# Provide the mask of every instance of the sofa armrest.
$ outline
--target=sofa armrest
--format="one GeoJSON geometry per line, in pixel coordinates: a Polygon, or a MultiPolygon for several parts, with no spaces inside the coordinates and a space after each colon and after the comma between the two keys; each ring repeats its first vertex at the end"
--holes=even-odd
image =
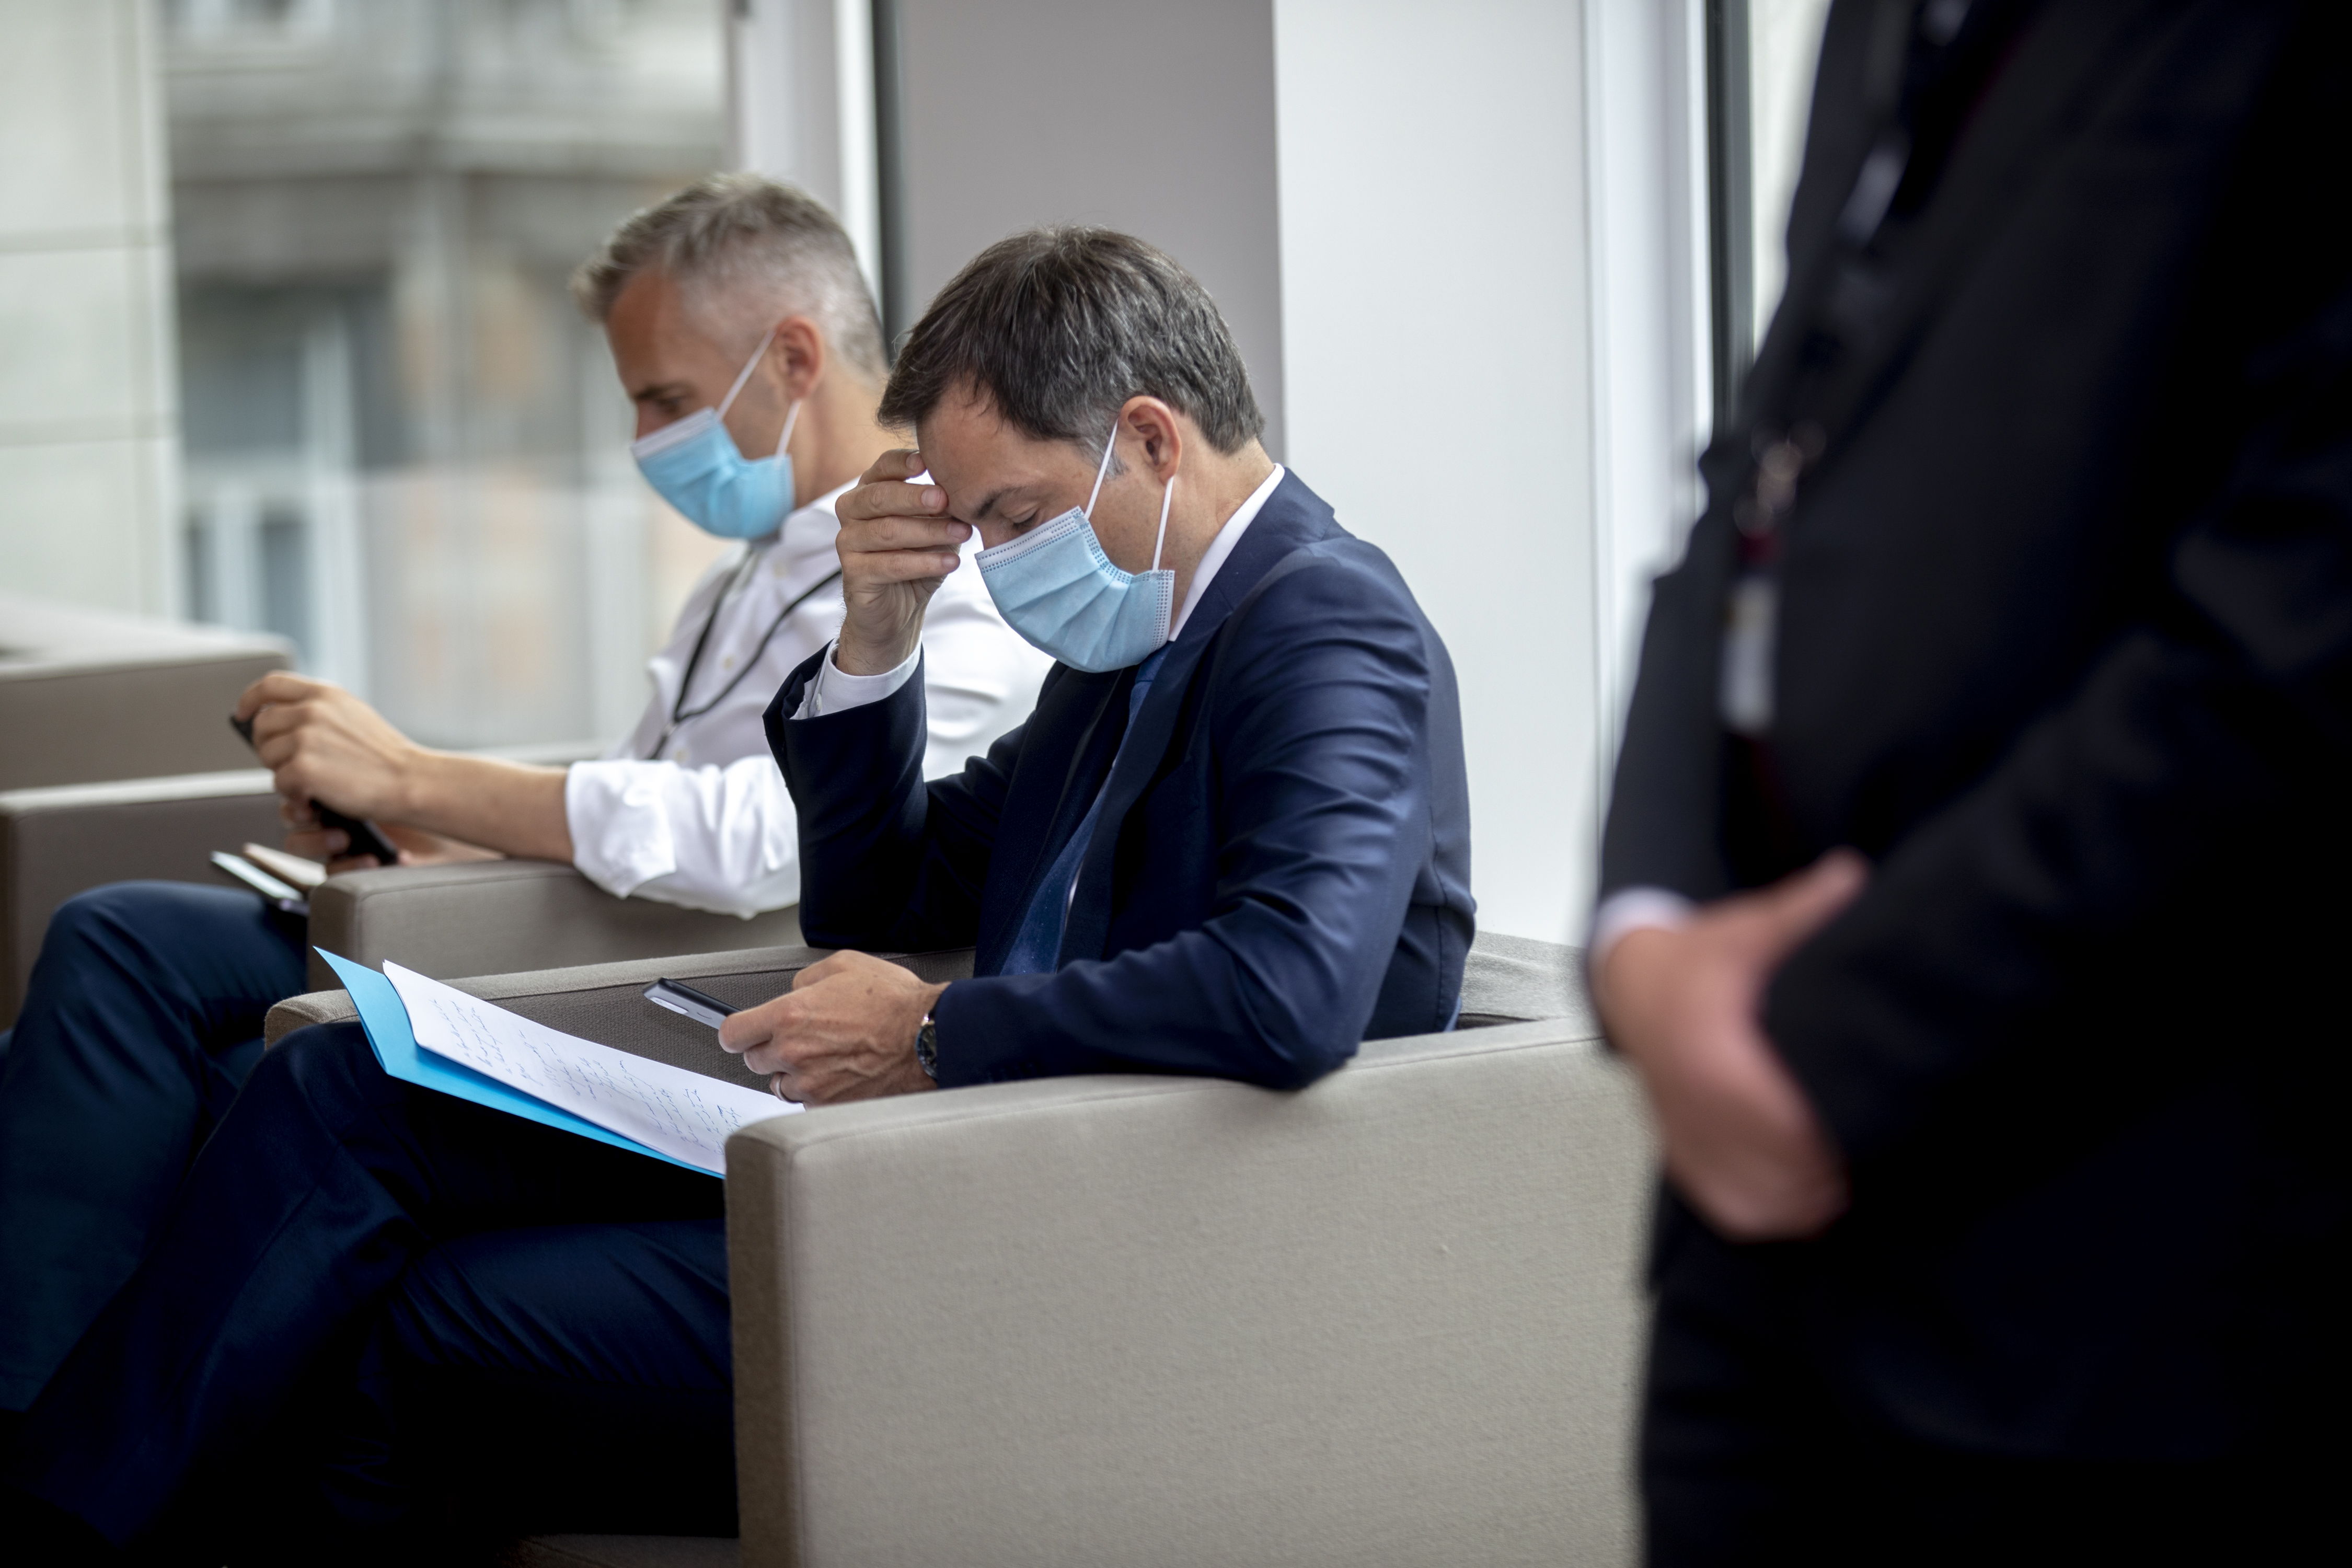
{"type": "Polygon", "coordinates": [[[1581,1025],[1554,1020],[1368,1045],[1356,1063],[1293,1095],[1206,1079],[1087,1078],[1000,1085],[834,1108],[747,1127],[729,1142],[728,1197],[740,1510],[746,1564],[1039,1565],[1505,1563],[1626,1563],[1635,1545],[1629,1466],[1642,1297],[1638,1262],[1652,1179],[1650,1142],[1633,1084],[1581,1025]]]}
{"type": "Polygon", "coordinates": [[[209,853],[251,840],[274,841],[283,829],[267,771],[248,768],[234,772],[0,791],[0,1028],[13,1022],[53,911],[73,895],[112,881],[149,879],[230,885],[209,863],[209,853]]]}
{"type": "Polygon", "coordinates": [[[17,789],[238,768],[251,754],[226,721],[241,692],[254,679],[287,665],[289,647],[283,638],[126,615],[0,593],[0,789],[17,789]]]}
{"type": "MultiPolygon", "coordinates": [[[[540,860],[508,859],[359,871],[331,877],[310,897],[311,942],[356,962],[376,966],[388,958],[435,978],[510,973],[649,957],[705,953],[796,943],[800,936],[796,906],[744,920],[640,899],[615,899],[568,865],[540,860]]],[[[313,952],[309,967],[312,984],[331,986],[332,975],[313,952]]]]}
{"type": "MultiPolygon", "coordinates": [[[[788,991],[797,972],[830,952],[794,944],[694,955],[649,958],[453,980],[455,987],[580,1037],[693,1068],[727,1066],[723,1078],[740,1071],[732,1057],[715,1062],[711,1030],[644,1001],[643,988],[660,976],[686,980],[736,1006],[755,1005],[788,991]]],[[[279,1001],[266,1016],[264,1042],[272,1047],[289,1032],[310,1025],[350,1020],[357,1016],[347,993],[336,987],[279,1001]]],[[[968,949],[932,953],[888,956],[930,982],[969,977],[974,954],[968,949]]]]}

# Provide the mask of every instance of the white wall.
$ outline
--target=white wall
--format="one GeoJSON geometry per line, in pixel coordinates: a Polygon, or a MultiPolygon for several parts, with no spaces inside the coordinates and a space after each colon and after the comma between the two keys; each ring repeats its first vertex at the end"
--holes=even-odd
{"type": "Polygon", "coordinates": [[[1241,353],[1267,419],[1266,447],[1279,459],[1286,450],[1271,18],[1266,0],[899,0],[909,313],[916,313],[978,251],[1013,232],[1055,221],[1099,224],[1139,236],[1174,255],[1214,298],[1241,353]]]}
{"type": "Polygon", "coordinates": [[[1705,406],[1703,207],[1691,183],[1695,4],[1553,0],[1278,0],[1275,7],[1288,458],[1335,505],[1343,524],[1391,553],[1452,650],[1461,681],[1473,802],[1474,881],[1482,928],[1555,941],[1580,941],[1592,891],[1604,777],[1631,645],[1646,607],[1646,577],[1673,550],[1690,514],[1695,410],[1705,406]]]}
{"type": "Polygon", "coordinates": [[[176,614],[178,447],[172,326],[169,216],[152,8],[147,0],[6,0],[0,16],[0,585],[17,593],[153,614],[176,614]]]}

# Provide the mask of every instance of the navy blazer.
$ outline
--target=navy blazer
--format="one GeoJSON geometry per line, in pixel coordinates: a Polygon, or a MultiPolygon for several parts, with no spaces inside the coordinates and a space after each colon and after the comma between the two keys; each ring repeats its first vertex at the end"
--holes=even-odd
{"type": "Polygon", "coordinates": [[[1299,1087],[1347,1060],[1360,1039],[1444,1030],[1453,1019],[1473,930],[1467,793],[1455,680],[1446,650],[1386,555],[1340,529],[1328,505],[1287,473],[1204,592],[1136,715],[1133,742],[1121,751],[1134,671],[1049,670],[1033,715],[957,775],[924,783],[925,684],[918,676],[884,701],[789,722],[824,653],[795,668],[765,715],[770,742],[799,809],[803,933],[818,945],[897,952],[976,946],[976,978],[950,985],[936,1008],[941,1085],[1116,1069],[1220,1075],[1272,1087],[1299,1087]],[[1056,973],[1003,976],[1001,968],[1034,889],[1100,790],[1108,793],[1075,885],[1056,973]]]}

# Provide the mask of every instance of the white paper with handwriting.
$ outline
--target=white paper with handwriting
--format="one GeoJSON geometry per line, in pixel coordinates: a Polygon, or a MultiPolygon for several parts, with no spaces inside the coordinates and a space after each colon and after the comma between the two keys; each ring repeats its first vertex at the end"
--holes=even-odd
{"type": "Polygon", "coordinates": [[[688,1070],[572,1037],[388,962],[382,968],[406,1008],[418,1046],[699,1169],[723,1175],[725,1140],[742,1125],[802,1110],[756,1088],[731,1085],[688,1070]]]}

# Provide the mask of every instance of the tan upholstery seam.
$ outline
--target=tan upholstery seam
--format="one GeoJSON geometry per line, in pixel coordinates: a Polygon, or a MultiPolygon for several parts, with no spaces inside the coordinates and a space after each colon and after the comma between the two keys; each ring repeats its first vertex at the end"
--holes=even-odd
{"type": "MultiPolygon", "coordinates": [[[[804,1119],[796,1123],[796,1129],[809,1129],[790,1141],[795,1155],[834,1142],[877,1136],[896,1136],[913,1131],[1033,1114],[1041,1107],[1028,1104],[1013,1106],[967,1107],[955,1113],[926,1117],[920,1124],[896,1123],[884,1127],[824,1128],[821,1121],[804,1119]]],[[[1061,1110],[1128,1099],[1156,1098],[1178,1092],[1209,1092],[1236,1086],[1232,1080],[1208,1077],[1192,1078],[1165,1075],[1135,1075],[1135,1082],[1102,1086],[1055,1101],[1051,1109],[1061,1110]]],[[[1342,1071],[1370,1072],[1447,1063],[1514,1051],[1596,1044],[1598,1035],[1581,1035],[1569,1038],[1484,1043],[1473,1047],[1420,1052],[1398,1059],[1355,1063],[1342,1071]]],[[[1307,1090],[1264,1091],[1286,1098],[1307,1090]]]]}

